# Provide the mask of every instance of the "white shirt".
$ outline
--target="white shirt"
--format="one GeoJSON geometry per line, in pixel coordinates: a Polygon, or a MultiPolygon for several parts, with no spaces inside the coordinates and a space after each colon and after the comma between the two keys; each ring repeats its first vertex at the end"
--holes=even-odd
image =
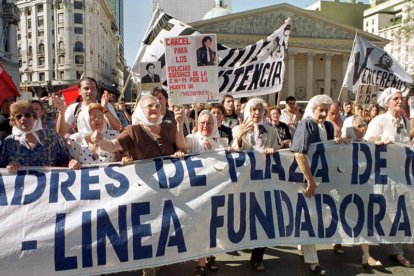
{"type": "Polygon", "coordinates": [[[214,139],[210,137],[208,138],[203,137],[202,135],[195,133],[197,134],[190,134],[185,137],[185,138],[190,144],[190,153],[199,153],[209,151],[206,147],[204,143],[206,138],[207,140],[208,139],[212,147],[211,151],[212,150],[223,148],[223,149],[228,147],[228,143],[227,138],[214,138],[214,139]]]}
{"type": "Polygon", "coordinates": [[[297,113],[294,114],[292,118],[290,114],[286,109],[281,110],[281,114],[279,120],[289,126],[290,133],[293,138],[299,119],[297,113]]]}
{"type": "MultiPolygon", "coordinates": [[[[82,165],[87,164],[98,164],[112,162],[118,161],[116,159],[116,154],[114,153],[104,151],[98,148],[95,154],[89,149],[87,141],[82,136],[80,133],[75,133],[70,136],[68,140],[70,146],[69,151],[72,157],[82,164],[82,165]]],[[[102,133],[105,140],[111,140],[117,138],[120,132],[113,130],[104,130],[102,133]]]]}
{"type": "Polygon", "coordinates": [[[368,128],[364,137],[365,140],[370,141],[383,141],[387,138],[393,142],[398,142],[408,144],[410,143],[409,133],[411,128],[410,122],[402,117],[401,116],[401,121],[400,119],[402,127],[399,134],[395,124],[396,119],[392,116],[390,112],[385,112],[387,113],[379,115],[374,117],[368,125],[368,128]]]}
{"type": "Polygon", "coordinates": [[[341,137],[346,137],[347,133],[347,128],[351,127],[352,129],[353,125],[353,120],[354,116],[353,115],[348,117],[343,121],[343,125],[341,131],[341,137]]]}

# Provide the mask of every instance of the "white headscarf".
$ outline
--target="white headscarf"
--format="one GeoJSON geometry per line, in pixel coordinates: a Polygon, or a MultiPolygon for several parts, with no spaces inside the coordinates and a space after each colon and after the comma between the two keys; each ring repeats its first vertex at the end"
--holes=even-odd
{"type": "Polygon", "coordinates": [[[313,113],[316,107],[317,107],[322,104],[324,104],[331,105],[333,101],[332,100],[330,97],[324,94],[322,95],[317,95],[311,98],[306,107],[304,114],[303,119],[308,117],[314,119],[314,115],[313,113]]]}
{"type": "MultiPolygon", "coordinates": [[[[93,131],[90,124],[90,113],[89,115],[90,110],[89,106],[87,107],[82,109],[79,114],[78,119],[78,126],[77,124],[78,129],[78,133],[79,133],[84,137],[89,135],[93,133],[93,131]]],[[[103,130],[105,130],[107,129],[107,125],[105,119],[104,121],[104,125],[103,130]]]]}
{"type": "Polygon", "coordinates": [[[395,93],[400,92],[401,94],[401,91],[397,89],[392,87],[389,87],[382,91],[377,100],[377,103],[382,107],[386,108],[389,105],[387,104],[389,100],[395,93]]]}
{"type": "Polygon", "coordinates": [[[203,136],[205,138],[220,138],[220,133],[219,135],[217,120],[215,116],[209,111],[208,110],[204,110],[202,111],[201,111],[198,117],[199,120],[202,116],[203,116],[207,115],[211,117],[212,117],[214,125],[213,127],[213,131],[211,135],[209,137],[205,137],[198,131],[197,132],[198,135],[203,136]]]}
{"type": "Polygon", "coordinates": [[[44,146],[42,142],[40,140],[36,132],[39,130],[43,129],[43,127],[40,119],[35,119],[35,121],[33,127],[28,131],[24,131],[20,129],[16,126],[13,126],[12,130],[12,134],[15,135],[15,140],[19,141],[21,145],[25,145],[29,150],[30,148],[26,141],[27,134],[31,133],[35,138],[37,142],[43,146],[44,146]]]}
{"type": "Polygon", "coordinates": [[[139,124],[147,126],[154,126],[158,125],[162,123],[162,119],[161,115],[160,118],[154,123],[149,122],[145,115],[144,115],[141,104],[142,104],[143,101],[147,99],[153,99],[157,101],[158,103],[158,100],[154,97],[150,95],[144,95],[139,101],[132,115],[132,124],[135,125],[139,124]]]}
{"type": "Polygon", "coordinates": [[[260,120],[258,123],[258,125],[262,125],[263,123],[263,118],[265,110],[264,109],[264,102],[262,99],[258,98],[252,98],[254,99],[250,99],[246,104],[243,115],[245,121],[249,118],[251,117],[250,110],[250,109],[258,104],[259,104],[262,106],[262,110],[260,118],[260,120]]]}

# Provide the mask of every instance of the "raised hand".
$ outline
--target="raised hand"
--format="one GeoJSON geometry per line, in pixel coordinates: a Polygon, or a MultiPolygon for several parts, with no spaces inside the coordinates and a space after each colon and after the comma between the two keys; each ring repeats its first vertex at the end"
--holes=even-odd
{"type": "Polygon", "coordinates": [[[52,102],[53,106],[57,108],[59,111],[64,112],[66,110],[66,106],[65,104],[59,96],[54,93],[52,93],[51,99],[52,97],[52,102]]]}

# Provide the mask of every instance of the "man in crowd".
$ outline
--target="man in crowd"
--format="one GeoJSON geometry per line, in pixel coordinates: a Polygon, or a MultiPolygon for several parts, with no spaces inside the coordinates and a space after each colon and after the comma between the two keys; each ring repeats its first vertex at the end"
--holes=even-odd
{"type": "MultiPolygon", "coordinates": [[[[96,80],[90,77],[85,77],[80,80],[78,84],[78,92],[82,99],[82,102],[77,102],[70,105],[66,108],[66,106],[56,94],[52,99],[54,105],[59,111],[59,115],[56,128],[60,136],[64,137],[68,134],[78,132],[77,126],[79,113],[91,103],[97,102],[97,88],[98,86],[96,80]]],[[[104,109],[104,116],[110,127],[115,130],[120,130],[122,126],[116,114],[114,107],[110,103],[109,94],[106,90],[102,96],[101,103],[104,109]]]]}
{"type": "Polygon", "coordinates": [[[15,97],[7,97],[9,98],[5,98],[3,102],[1,103],[0,108],[1,115],[0,116],[0,140],[1,142],[5,138],[12,133],[12,127],[9,123],[10,109],[11,103],[12,105],[15,101],[15,97]]]}
{"type": "Polygon", "coordinates": [[[297,108],[296,103],[296,98],[292,96],[288,96],[285,101],[286,103],[286,108],[282,110],[282,112],[280,117],[280,121],[286,124],[289,128],[291,136],[293,137],[297,126],[299,121],[300,121],[300,115],[297,108]]]}

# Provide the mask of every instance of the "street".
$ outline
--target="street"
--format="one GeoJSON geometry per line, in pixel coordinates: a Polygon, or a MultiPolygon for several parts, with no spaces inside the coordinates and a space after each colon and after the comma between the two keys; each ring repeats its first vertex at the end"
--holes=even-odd
{"type": "MultiPolygon", "coordinates": [[[[249,262],[250,254],[250,250],[246,250],[216,255],[216,261],[220,269],[216,272],[207,271],[207,275],[222,276],[226,276],[233,275],[238,276],[261,275],[265,276],[270,275],[309,275],[307,266],[303,263],[303,259],[296,247],[288,246],[280,246],[276,247],[270,247],[266,249],[264,262],[265,272],[257,272],[252,269],[249,262]]],[[[359,246],[344,246],[345,254],[341,255],[334,253],[331,246],[322,245],[317,247],[320,263],[327,271],[327,275],[414,275],[414,268],[409,269],[398,266],[389,259],[386,248],[382,246],[375,245],[370,247],[370,251],[372,256],[383,263],[383,268],[376,270],[368,270],[363,268],[361,264],[361,252],[359,246]]],[[[157,272],[157,276],[191,275],[195,272],[196,261],[189,261],[183,263],[160,267],[157,272]]],[[[414,261],[414,245],[405,245],[405,255],[409,260],[414,261]]],[[[123,276],[142,275],[137,271],[133,272],[123,272],[116,275],[123,276]]]]}

